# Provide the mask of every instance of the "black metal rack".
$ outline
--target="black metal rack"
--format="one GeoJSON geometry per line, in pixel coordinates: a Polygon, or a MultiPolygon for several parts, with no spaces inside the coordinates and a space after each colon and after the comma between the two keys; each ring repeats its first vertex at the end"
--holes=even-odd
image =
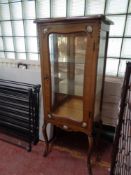
{"type": "Polygon", "coordinates": [[[39,97],[40,85],[36,85],[18,82],[0,79],[0,132],[3,132],[12,136],[20,139],[23,140],[28,143],[28,147],[26,149],[31,152],[32,144],[32,143],[36,145],[39,140],[39,97]]]}
{"type": "Polygon", "coordinates": [[[116,129],[115,138],[113,145],[112,158],[111,166],[111,170],[110,175],[130,175],[131,173],[131,62],[128,62],[127,64],[125,76],[123,86],[121,97],[120,111],[119,116],[119,121],[116,129]]]}

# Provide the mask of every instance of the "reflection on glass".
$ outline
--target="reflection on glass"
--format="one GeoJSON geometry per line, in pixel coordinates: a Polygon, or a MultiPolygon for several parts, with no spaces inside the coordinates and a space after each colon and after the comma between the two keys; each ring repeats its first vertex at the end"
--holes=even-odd
{"type": "Polygon", "coordinates": [[[85,33],[79,33],[73,34],[75,33],[71,34],[50,34],[49,37],[49,45],[51,68],[52,91],[52,112],[57,115],[61,117],[65,117],[74,120],[78,121],[82,121],[83,117],[83,93],[84,71],[84,65],[85,61],[86,49],[87,39],[85,33]]]}

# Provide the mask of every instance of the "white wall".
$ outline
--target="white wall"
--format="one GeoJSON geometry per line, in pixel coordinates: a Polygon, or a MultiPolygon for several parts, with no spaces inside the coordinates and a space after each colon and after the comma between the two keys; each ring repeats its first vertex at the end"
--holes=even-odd
{"type": "MultiPolygon", "coordinates": [[[[38,69],[21,69],[10,67],[0,66],[0,79],[12,80],[15,81],[29,83],[37,84],[41,84],[41,78],[40,69],[36,68],[38,69]]],[[[42,128],[44,115],[43,113],[43,109],[42,94],[40,90],[40,130],[39,132],[40,140],[43,140],[42,128]]],[[[109,82],[108,78],[105,83],[106,85],[106,83],[112,86],[113,92],[114,90],[115,84],[119,81],[115,78],[112,82],[112,78],[109,82]]],[[[49,124],[47,130],[47,131],[49,139],[52,137],[53,129],[49,124]]],[[[108,91],[106,86],[105,85],[105,90],[104,95],[106,98],[106,92],[107,92],[109,96],[109,89],[108,91]]],[[[111,122],[116,118],[116,116],[111,116],[112,118],[111,122]]],[[[111,117],[109,116],[107,114],[105,124],[107,120],[107,119],[111,117]]],[[[107,104],[107,102],[104,102],[103,100],[103,107],[105,103],[107,104]]],[[[122,79],[120,81],[122,84],[122,79]]],[[[110,124],[111,126],[112,124],[110,122],[110,124]]],[[[113,96],[115,95],[114,93],[113,96]]],[[[110,113],[105,113],[108,114],[110,113]]],[[[120,87],[121,89],[121,86],[120,87]]],[[[103,119],[103,116],[102,117],[103,119]]]]}
{"type": "MultiPolygon", "coordinates": [[[[37,84],[41,84],[41,76],[40,71],[37,67],[37,69],[21,69],[10,67],[1,66],[0,69],[0,79],[10,80],[15,81],[29,83],[37,84]]],[[[43,105],[42,94],[40,90],[40,130],[39,134],[40,140],[43,140],[42,128],[44,115],[43,112],[43,105]]],[[[52,127],[49,125],[47,129],[49,140],[52,136],[52,127]]]]}

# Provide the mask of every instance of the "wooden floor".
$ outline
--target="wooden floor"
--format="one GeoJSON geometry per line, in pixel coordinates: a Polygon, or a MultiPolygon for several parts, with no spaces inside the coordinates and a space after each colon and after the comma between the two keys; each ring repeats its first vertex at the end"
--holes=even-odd
{"type": "Polygon", "coordinates": [[[57,108],[53,113],[60,116],[61,117],[67,118],[73,120],[80,122],[82,121],[83,117],[83,100],[79,98],[73,97],[68,99],[58,107],[57,108]]]}

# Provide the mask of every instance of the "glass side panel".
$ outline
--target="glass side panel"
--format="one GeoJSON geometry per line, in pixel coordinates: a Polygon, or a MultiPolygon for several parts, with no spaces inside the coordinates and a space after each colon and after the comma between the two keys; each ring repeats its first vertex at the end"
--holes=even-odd
{"type": "Polygon", "coordinates": [[[101,102],[102,91],[103,81],[104,68],[105,58],[106,41],[107,32],[105,31],[101,31],[100,34],[99,50],[97,65],[96,83],[95,101],[94,116],[94,121],[98,121],[100,120],[100,116],[101,102]]]}
{"type": "Polygon", "coordinates": [[[49,37],[49,50],[50,54],[51,70],[52,93],[52,112],[60,117],[68,118],[74,120],[78,121],[82,121],[83,119],[83,94],[84,72],[84,67],[86,52],[87,39],[86,34],[82,32],[83,33],[63,34],[50,34],[49,37]]]}

